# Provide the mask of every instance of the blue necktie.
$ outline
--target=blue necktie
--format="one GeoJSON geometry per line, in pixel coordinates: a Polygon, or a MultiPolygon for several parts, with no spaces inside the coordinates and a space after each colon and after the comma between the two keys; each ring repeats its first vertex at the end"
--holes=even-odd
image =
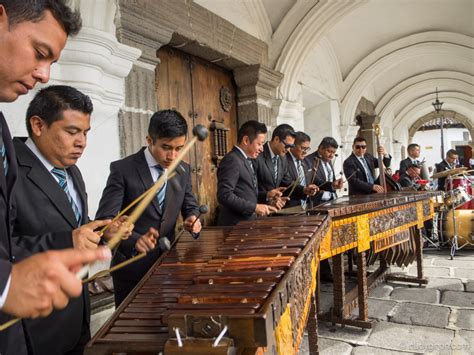
{"type": "Polygon", "coordinates": [[[79,226],[82,218],[81,213],[78,207],[69,192],[68,186],[67,183],[67,174],[65,169],[55,168],[54,168],[50,171],[58,178],[58,182],[61,188],[63,189],[67,196],[70,204],[71,206],[77,222],[79,226]]]}
{"type": "MultiPolygon", "coordinates": [[[[165,181],[165,182],[161,187],[157,193],[157,197],[160,208],[163,210],[165,198],[166,196],[166,191],[167,181],[165,181]]],[[[165,172],[165,171],[160,165],[156,165],[155,167],[158,172],[158,176],[157,181],[165,172]]]]}
{"type": "Polygon", "coordinates": [[[361,162],[364,168],[366,174],[367,180],[367,181],[369,184],[373,184],[374,182],[374,180],[371,171],[370,171],[367,163],[364,157],[360,157],[359,159],[361,162]]]}
{"type": "Polygon", "coordinates": [[[3,139],[3,133],[1,125],[0,128],[0,154],[2,158],[3,163],[4,175],[7,176],[8,170],[8,160],[6,154],[6,150],[3,139]]]}

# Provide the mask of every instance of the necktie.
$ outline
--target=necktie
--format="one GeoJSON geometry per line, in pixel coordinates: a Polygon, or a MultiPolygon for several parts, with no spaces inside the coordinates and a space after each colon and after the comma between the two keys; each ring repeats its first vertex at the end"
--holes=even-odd
{"type": "Polygon", "coordinates": [[[272,159],[273,166],[274,170],[274,180],[275,184],[277,183],[278,171],[278,157],[276,154],[272,159]]]}
{"type": "Polygon", "coordinates": [[[367,163],[363,156],[359,158],[364,168],[366,174],[367,180],[367,181],[369,184],[373,184],[374,182],[374,180],[371,171],[370,171],[367,163]]]}
{"type": "Polygon", "coordinates": [[[50,171],[57,177],[60,187],[63,189],[67,196],[77,222],[78,222],[78,226],[80,223],[82,218],[81,213],[78,207],[72,198],[72,196],[70,195],[67,183],[67,174],[65,169],[55,168],[54,168],[50,171]]]}
{"type": "Polygon", "coordinates": [[[252,173],[252,183],[255,190],[257,191],[257,178],[252,162],[251,158],[247,158],[247,161],[250,166],[252,173]]]}
{"type": "Polygon", "coordinates": [[[7,176],[8,170],[8,162],[6,154],[6,150],[3,139],[3,133],[1,125],[0,126],[0,154],[2,158],[3,163],[4,175],[7,176]]]}
{"type": "MultiPolygon", "coordinates": [[[[160,208],[163,210],[165,198],[166,196],[166,191],[167,181],[165,181],[165,182],[161,187],[157,193],[157,197],[160,208]]],[[[165,171],[160,165],[156,165],[155,167],[158,172],[158,180],[165,172],[165,171]]]]}
{"type": "MultiPolygon", "coordinates": [[[[302,164],[302,162],[298,160],[297,163],[298,173],[298,177],[300,185],[305,186],[306,186],[306,181],[304,171],[302,164]]],[[[300,202],[302,208],[305,209],[306,209],[306,199],[302,199],[300,202]]]]}
{"type": "Polygon", "coordinates": [[[331,167],[329,163],[328,162],[324,162],[327,174],[327,177],[328,181],[332,182],[334,181],[333,172],[331,167]]]}

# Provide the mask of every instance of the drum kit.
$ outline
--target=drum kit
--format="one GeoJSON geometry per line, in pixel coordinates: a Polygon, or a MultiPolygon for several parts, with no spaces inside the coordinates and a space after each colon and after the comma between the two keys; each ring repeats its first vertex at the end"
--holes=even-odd
{"type": "Polygon", "coordinates": [[[435,173],[432,177],[433,179],[446,178],[445,185],[444,203],[441,208],[441,224],[440,228],[441,234],[440,243],[451,244],[451,257],[454,257],[455,251],[465,247],[469,248],[474,247],[474,197],[473,193],[474,183],[474,176],[467,174],[473,171],[467,171],[466,167],[462,167],[435,173]]]}

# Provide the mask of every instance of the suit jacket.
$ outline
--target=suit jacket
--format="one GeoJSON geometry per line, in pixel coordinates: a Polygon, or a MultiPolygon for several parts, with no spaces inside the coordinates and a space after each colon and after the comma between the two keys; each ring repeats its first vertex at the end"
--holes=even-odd
{"type": "MultiPolygon", "coordinates": [[[[0,111],[0,124],[2,137],[6,149],[7,159],[9,164],[7,177],[4,175],[3,164],[0,164],[0,293],[5,292],[7,282],[11,272],[11,265],[15,258],[13,252],[14,245],[11,241],[13,222],[12,214],[13,208],[13,195],[15,188],[17,177],[17,168],[16,155],[9,130],[3,114],[0,111]]],[[[19,322],[0,333],[0,354],[26,354],[27,350],[26,339],[23,327],[23,322],[19,322]]],[[[12,319],[12,317],[4,313],[0,312],[0,325],[12,319]]]]}
{"type": "MultiPolygon", "coordinates": [[[[287,164],[288,168],[288,175],[291,181],[295,181],[298,177],[298,172],[291,155],[289,152],[286,155],[287,164]]],[[[311,172],[308,167],[307,161],[305,159],[300,163],[302,163],[303,169],[305,176],[306,181],[306,185],[309,185],[312,177],[311,172]]],[[[286,203],[285,207],[292,207],[300,205],[302,199],[294,197],[294,191],[290,200],[286,203]]],[[[311,203],[311,199],[308,199],[307,203],[311,203]]],[[[303,199],[306,199],[306,195],[305,195],[303,199]]]]}
{"type": "MultiPolygon", "coordinates": [[[[373,184],[368,183],[364,167],[357,157],[353,153],[343,162],[343,170],[347,179],[355,172],[355,173],[348,182],[349,186],[349,195],[365,194],[369,194],[373,192],[373,184]]],[[[374,182],[376,180],[374,176],[374,169],[378,167],[378,159],[373,156],[369,154],[365,154],[364,158],[368,165],[370,172],[374,178],[374,182]]],[[[383,158],[384,165],[387,167],[390,165],[391,160],[391,156],[383,158]]]]}
{"type": "MultiPolygon", "coordinates": [[[[264,151],[259,155],[255,161],[257,175],[258,181],[259,199],[265,199],[267,192],[276,188],[289,186],[294,181],[289,174],[288,160],[284,157],[279,157],[278,162],[277,177],[275,181],[274,176],[274,169],[270,150],[269,143],[264,144],[264,151]]],[[[303,191],[303,186],[299,185],[293,190],[292,197],[298,200],[305,198],[307,198],[303,191]]],[[[283,195],[289,194],[289,190],[283,195]]]]}
{"type": "MultiPolygon", "coordinates": [[[[322,201],[323,195],[325,191],[329,192],[332,194],[337,192],[333,187],[331,182],[328,182],[323,165],[323,162],[318,152],[316,151],[305,158],[306,161],[311,170],[311,176],[313,176],[313,170],[317,166],[316,172],[314,176],[314,182],[321,190],[312,198],[312,202],[314,206],[321,204],[326,201],[322,201]],[[320,159],[319,164],[316,160],[320,159]]],[[[336,176],[332,162],[330,162],[330,168],[333,175],[333,181],[336,181],[336,176]]],[[[333,197],[330,198],[333,199],[333,197]]]]}
{"type": "MultiPolygon", "coordinates": [[[[437,164],[436,165],[436,172],[440,172],[452,169],[454,167],[450,167],[448,163],[444,160],[443,161],[437,164]]],[[[446,176],[438,179],[438,183],[437,190],[441,191],[445,191],[446,176]]]]}
{"type": "Polygon", "coordinates": [[[218,183],[217,194],[217,198],[219,205],[219,210],[217,224],[223,226],[235,225],[242,220],[250,220],[256,218],[255,210],[256,206],[259,201],[258,193],[258,189],[254,188],[253,181],[253,176],[254,172],[249,163],[238,148],[234,147],[230,152],[226,154],[220,163],[217,172],[218,183]]]}
{"type": "MultiPolygon", "coordinates": [[[[18,169],[17,187],[15,191],[15,220],[13,234],[13,241],[23,249],[16,254],[17,259],[23,259],[32,254],[53,249],[59,249],[72,248],[72,230],[79,227],[67,196],[54,178],[32,151],[18,138],[14,138],[14,144],[17,155],[18,169]]],[[[46,318],[26,321],[27,330],[31,338],[35,354],[63,354],[73,349],[79,341],[84,321],[89,325],[90,317],[90,309],[88,292],[86,286],[80,297],[71,299],[65,309],[54,312],[46,318]]],[[[76,166],[72,166],[66,170],[72,178],[74,185],[82,204],[82,224],[88,223],[87,195],[81,173],[76,166]]]]}
{"type": "Polygon", "coordinates": [[[417,189],[417,185],[418,186],[415,182],[408,174],[405,173],[400,175],[400,180],[399,178],[398,182],[401,186],[402,187],[406,188],[417,189]]]}
{"type": "MultiPolygon", "coordinates": [[[[400,167],[399,169],[400,175],[404,174],[412,163],[411,157],[407,157],[407,158],[401,161],[400,163],[400,167]]],[[[426,167],[426,164],[423,163],[423,161],[417,160],[420,166],[421,166],[420,177],[423,179],[429,179],[429,173],[426,167]]]]}
{"type": "MultiPolygon", "coordinates": [[[[167,236],[172,243],[174,236],[175,227],[180,211],[184,219],[192,215],[198,216],[199,212],[197,202],[192,192],[190,168],[188,164],[182,162],[176,170],[176,175],[167,182],[164,206],[164,211],[160,208],[157,198],[153,199],[151,204],[147,207],[136,223],[133,233],[128,239],[121,242],[112,260],[112,264],[115,265],[130,258],[134,255],[136,241],[152,227],[159,231],[160,236],[167,236]]],[[[101,198],[96,216],[99,219],[113,218],[122,210],[154,184],[144,153],[143,147],[139,152],[118,161],[112,162],[110,166],[110,174],[101,198]]],[[[158,248],[148,253],[146,257],[123,268],[113,273],[115,287],[120,287],[120,281],[138,282],[159,257],[162,252],[158,248]]]]}

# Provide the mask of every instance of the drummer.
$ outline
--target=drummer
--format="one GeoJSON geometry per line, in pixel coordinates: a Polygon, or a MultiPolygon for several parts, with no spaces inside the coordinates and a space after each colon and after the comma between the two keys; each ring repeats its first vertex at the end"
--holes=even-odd
{"type": "Polygon", "coordinates": [[[418,190],[421,186],[418,182],[419,179],[420,181],[421,166],[419,164],[415,163],[410,163],[407,168],[405,172],[400,175],[399,183],[404,189],[411,190],[418,190]]]}
{"type": "MultiPolygon", "coordinates": [[[[436,165],[436,172],[438,173],[443,171],[450,170],[456,168],[456,166],[458,159],[458,154],[455,149],[451,149],[447,151],[445,159],[441,162],[437,164],[436,165]]],[[[445,187],[446,177],[442,177],[438,179],[438,185],[437,189],[440,191],[446,191],[445,187]]]]}

